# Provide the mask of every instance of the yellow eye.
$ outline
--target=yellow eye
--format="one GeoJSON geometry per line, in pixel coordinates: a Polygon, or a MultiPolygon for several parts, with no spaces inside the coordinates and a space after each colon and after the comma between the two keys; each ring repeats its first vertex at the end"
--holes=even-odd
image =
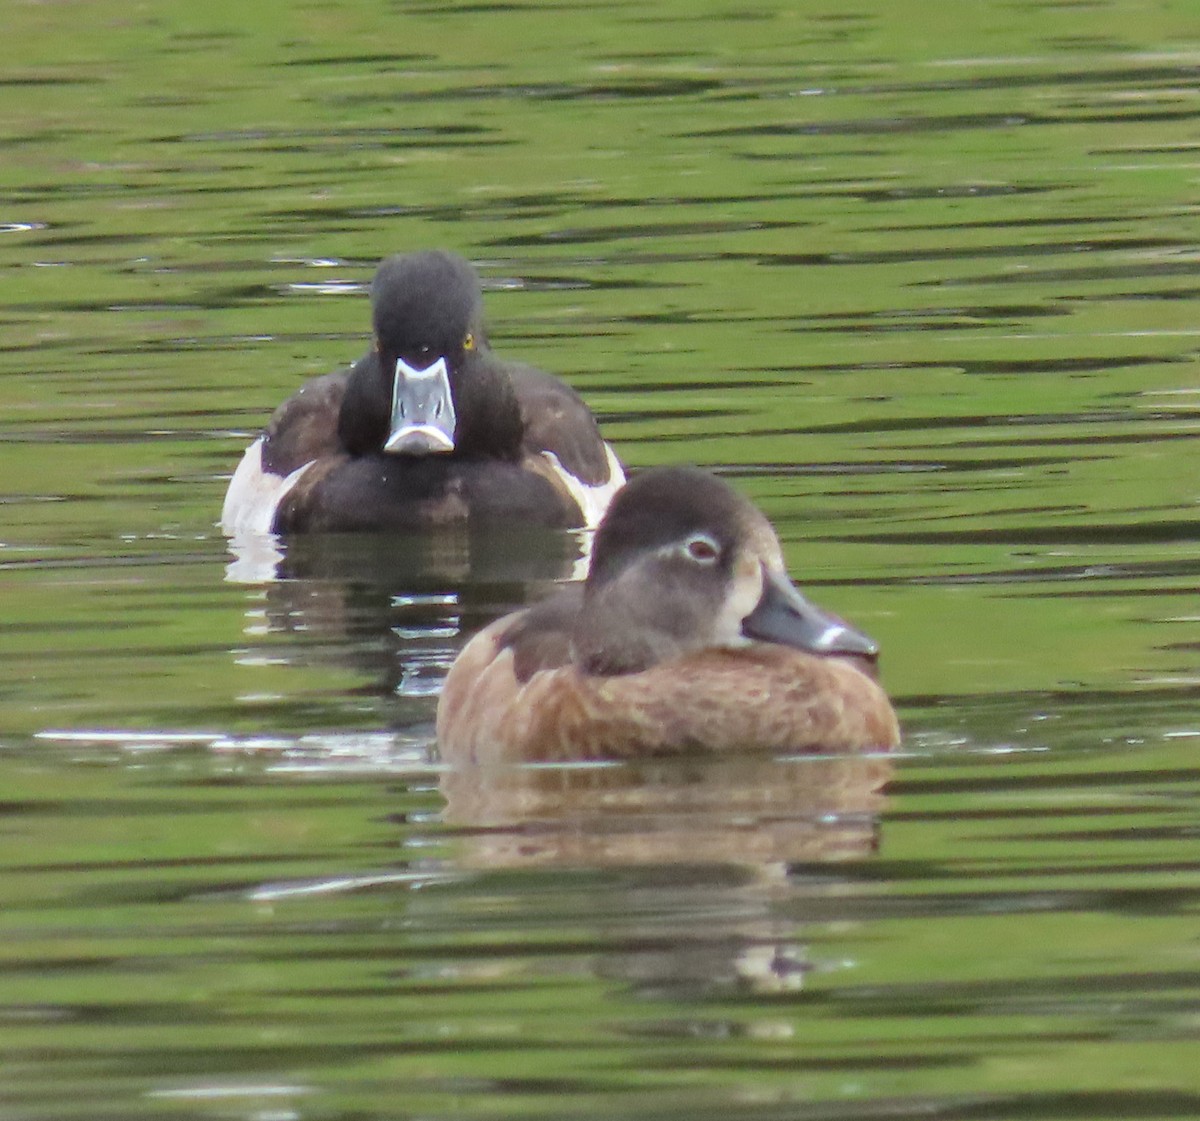
{"type": "Polygon", "coordinates": [[[475,347],[475,341],[473,333],[468,332],[463,341],[463,349],[467,351],[473,350],[475,347]]]}

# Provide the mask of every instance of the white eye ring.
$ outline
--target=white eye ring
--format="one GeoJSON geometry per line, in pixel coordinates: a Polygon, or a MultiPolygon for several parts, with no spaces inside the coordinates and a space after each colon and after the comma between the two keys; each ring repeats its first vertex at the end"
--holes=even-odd
{"type": "Polygon", "coordinates": [[[683,546],[688,558],[700,564],[711,565],[715,563],[719,557],[721,552],[719,544],[713,537],[705,533],[695,533],[685,540],[683,546]]]}

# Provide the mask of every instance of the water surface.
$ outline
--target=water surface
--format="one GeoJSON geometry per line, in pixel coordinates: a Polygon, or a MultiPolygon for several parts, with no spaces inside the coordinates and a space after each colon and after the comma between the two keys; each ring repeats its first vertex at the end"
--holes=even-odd
{"type": "Polygon", "coordinates": [[[1197,537],[1197,23],[1187,2],[687,6],[678,4],[120,5],[13,5],[0,46],[0,823],[0,1101],[17,1118],[738,1117],[1176,1118],[1200,1112],[1194,1057],[1200,1001],[1197,537]],[[629,466],[692,461],[721,471],[769,512],[798,583],[876,637],[907,735],[900,758],[699,760],[466,775],[442,768],[431,732],[439,680],[465,636],[575,571],[575,539],[310,540],[289,545],[266,580],[256,558],[234,556],[214,526],[227,474],[271,409],[304,378],[355,359],[367,342],[366,284],[381,254],[425,245],[454,248],[478,264],[496,349],[560,373],[584,393],[629,466]]]}

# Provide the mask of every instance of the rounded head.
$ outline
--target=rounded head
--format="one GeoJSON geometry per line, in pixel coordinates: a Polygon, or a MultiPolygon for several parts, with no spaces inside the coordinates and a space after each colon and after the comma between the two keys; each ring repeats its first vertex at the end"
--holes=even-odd
{"type": "Polygon", "coordinates": [[[705,648],[744,646],[755,641],[783,644],[814,654],[873,658],[878,650],[870,639],[806,600],[788,578],[777,536],[767,519],[753,504],[717,477],[693,467],[651,469],[636,476],[616,495],[596,533],[583,604],[573,638],[574,656],[588,672],[603,674],[637,672],[670,657],[705,648]]]}
{"type": "Polygon", "coordinates": [[[414,365],[423,365],[437,356],[450,357],[481,343],[483,307],[479,279],[473,267],[464,258],[438,249],[388,257],[378,267],[371,288],[373,323],[377,348],[384,360],[404,359],[414,365]]]}
{"type": "Polygon", "coordinates": [[[640,472],[617,493],[597,531],[588,582],[594,584],[611,579],[634,558],[650,551],[690,541],[692,551],[704,552],[707,541],[715,546],[717,567],[727,570],[737,548],[748,548],[775,571],[785,570],[778,539],[768,520],[752,503],[715,475],[694,467],[662,467],[640,472]]]}

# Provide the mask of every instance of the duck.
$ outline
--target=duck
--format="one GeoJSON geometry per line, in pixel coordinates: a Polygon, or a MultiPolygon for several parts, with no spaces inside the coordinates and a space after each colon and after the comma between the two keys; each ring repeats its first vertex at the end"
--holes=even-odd
{"type": "Polygon", "coordinates": [[[759,748],[788,752],[887,752],[900,744],[898,719],[877,675],[878,646],[872,638],[804,597],[787,573],[778,537],[765,515],[727,482],[697,467],[657,467],[637,473],[616,495],[595,532],[587,578],[524,610],[502,617],[474,635],[453,661],[439,698],[435,728],[440,753],[452,765],[629,759],[688,752],[714,753],[759,748]]]}
{"type": "Polygon", "coordinates": [[[378,267],[371,285],[373,339],[369,351],[349,368],[310,379],[277,407],[263,432],[248,446],[227,487],[220,524],[228,535],[339,531],[414,530],[449,524],[521,524],[560,528],[593,528],[625,478],[623,467],[582,398],[561,380],[532,366],[501,360],[492,351],[486,335],[480,279],[468,260],[441,249],[388,256],[378,267]]]}

